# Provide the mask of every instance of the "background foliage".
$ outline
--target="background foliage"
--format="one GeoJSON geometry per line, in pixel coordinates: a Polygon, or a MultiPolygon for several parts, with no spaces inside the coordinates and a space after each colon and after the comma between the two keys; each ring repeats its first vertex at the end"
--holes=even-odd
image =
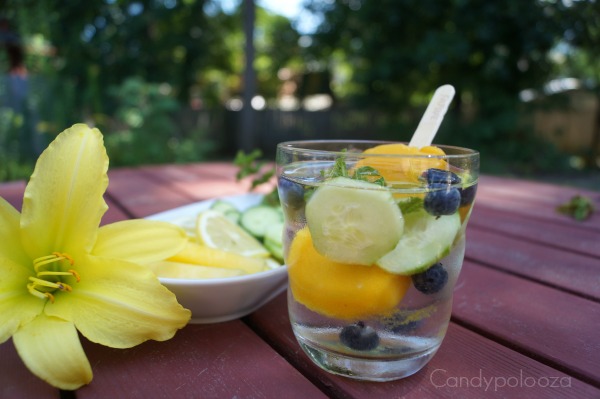
{"type": "MultiPolygon", "coordinates": [[[[535,134],[532,116],[538,106],[567,110],[569,102],[545,89],[551,80],[568,77],[577,79],[580,89],[594,94],[600,103],[600,54],[600,3],[596,0],[545,0],[492,2],[481,0],[326,0],[305,0],[305,6],[321,20],[314,34],[299,33],[296,22],[257,7],[254,42],[257,91],[267,102],[254,130],[260,132],[266,113],[273,111],[283,125],[283,97],[291,94],[300,105],[313,94],[325,94],[333,97],[333,108],[309,116],[327,119],[332,131],[350,133],[350,129],[374,127],[372,113],[378,118],[376,135],[381,138],[408,139],[434,89],[449,82],[457,88],[457,95],[437,141],[480,148],[486,171],[510,173],[553,173],[569,170],[569,156],[580,155],[579,165],[597,171],[600,124],[599,111],[592,142],[582,154],[565,154],[535,134]],[[523,101],[523,91],[537,92],[538,101],[523,101]]],[[[0,17],[10,23],[10,32],[18,35],[25,49],[29,84],[27,106],[17,112],[0,103],[0,179],[22,178],[28,174],[35,156],[57,133],[73,123],[83,121],[99,126],[104,133],[112,165],[134,165],[143,163],[196,161],[210,157],[227,157],[223,143],[230,143],[239,124],[236,113],[224,110],[244,93],[243,71],[245,66],[242,0],[227,2],[212,0],[38,0],[2,0],[0,17]],[[208,111],[218,127],[216,134],[201,124],[187,122],[208,111]]],[[[291,133],[264,132],[286,140],[312,134],[296,118],[291,133]]],[[[0,66],[8,70],[6,53],[0,54],[0,66]]],[[[7,29],[2,30],[3,43],[7,44],[7,29]]],[[[0,95],[8,91],[2,82],[0,95]]]]}

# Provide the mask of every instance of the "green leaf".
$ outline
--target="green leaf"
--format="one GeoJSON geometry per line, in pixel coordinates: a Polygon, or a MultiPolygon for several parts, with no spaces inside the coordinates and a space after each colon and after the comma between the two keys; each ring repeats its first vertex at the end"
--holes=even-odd
{"type": "MultiPolygon", "coordinates": [[[[328,171],[320,171],[324,179],[330,179],[338,177],[346,177],[358,180],[366,181],[377,184],[384,187],[386,186],[385,180],[375,168],[368,166],[363,166],[356,169],[352,175],[350,175],[346,164],[346,155],[344,154],[336,158],[333,166],[328,171]]],[[[346,149],[341,152],[346,152],[346,149]]]]}
{"type": "Polygon", "coordinates": [[[363,166],[356,169],[352,178],[358,180],[362,180],[381,185],[381,186],[385,186],[386,184],[385,180],[375,168],[368,166],[363,166]]]}
{"type": "MultiPolygon", "coordinates": [[[[330,179],[338,177],[348,177],[348,172],[346,164],[346,158],[345,154],[340,156],[336,159],[332,168],[327,171],[321,171],[321,175],[326,179],[330,179]]],[[[346,150],[341,151],[345,152],[346,150]]]]}
{"type": "Polygon", "coordinates": [[[236,175],[236,178],[238,181],[244,178],[252,175],[259,172],[262,167],[264,166],[265,162],[258,160],[262,155],[262,151],[259,149],[254,149],[251,153],[247,154],[243,150],[238,151],[234,160],[234,165],[238,166],[239,170],[236,175]]]}
{"type": "Polygon", "coordinates": [[[398,205],[403,215],[419,210],[419,209],[423,209],[423,199],[418,197],[407,197],[409,198],[402,199],[399,203],[398,205]]]}
{"type": "MultiPolygon", "coordinates": [[[[250,192],[262,184],[268,183],[271,178],[275,175],[275,166],[264,171],[263,169],[267,162],[259,160],[262,155],[262,151],[260,149],[256,149],[247,155],[244,151],[239,150],[233,162],[239,169],[236,175],[237,182],[247,177],[252,177],[250,192]]],[[[274,205],[274,204],[278,203],[278,198],[277,187],[274,187],[272,191],[265,197],[268,202],[274,205]]]]}
{"type": "Polygon", "coordinates": [[[564,214],[571,217],[576,220],[581,221],[588,219],[592,215],[595,210],[592,200],[584,196],[578,195],[574,195],[568,202],[557,207],[556,210],[560,213],[564,214]]]}

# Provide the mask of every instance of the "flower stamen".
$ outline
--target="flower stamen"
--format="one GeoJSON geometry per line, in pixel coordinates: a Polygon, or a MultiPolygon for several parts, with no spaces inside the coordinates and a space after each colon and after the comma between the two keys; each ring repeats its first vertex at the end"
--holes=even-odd
{"type": "Polygon", "coordinates": [[[65,253],[54,252],[50,255],[45,256],[37,258],[33,262],[35,271],[38,272],[39,268],[45,265],[63,260],[67,260],[72,267],[74,264],[73,258],[69,255],[65,253]]]}
{"type": "Polygon", "coordinates": [[[36,286],[53,288],[68,292],[72,291],[72,287],[70,285],[60,282],[52,282],[34,277],[29,277],[29,280],[33,282],[27,285],[29,289],[30,285],[32,289],[37,289],[36,286]]]}
{"type": "Polygon", "coordinates": [[[31,283],[27,285],[27,286],[29,293],[41,299],[49,299],[53,304],[54,302],[54,297],[51,293],[47,292],[41,292],[35,289],[33,283],[31,283]]]}
{"type": "Polygon", "coordinates": [[[79,274],[75,271],[74,270],[70,270],[65,272],[61,272],[47,271],[39,272],[36,274],[38,277],[43,276],[72,276],[76,278],[77,282],[81,281],[80,280],[79,274]]]}
{"type": "Polygon", "coordinates": [[[76,282],[80,282],[80,275],[75,270],[71,269],[69,269],[68,272],[69,273],[73,275],[74,278],[75,276],[76,282]]]}
{"type": "Polygon", "coordinates": [[[34,259],[33,264],[36,276],[29,277],[30,282],[27,286],[29,293],[41,299],[47,299],[54,303],[55,298],[51,291],[58,290],[65,292],[72,292],[72,287],[60,280],[60,276],[70,276],[75,278],[76,282],[80,282],[80,276],[78,272],[73,269],[69,269],[65,271],[60,270],[60,268],[56,266],[53,268],[45,270],[40,270],[42,267],[63,261],[67,261],[71,267],[75,262],[71,256],[65,253],[54,252],[50,255],[44,256],[34,259]]]}

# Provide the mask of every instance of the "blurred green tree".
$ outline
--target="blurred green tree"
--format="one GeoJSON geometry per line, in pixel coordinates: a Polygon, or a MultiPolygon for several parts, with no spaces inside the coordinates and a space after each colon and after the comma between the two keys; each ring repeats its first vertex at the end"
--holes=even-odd
{"type": "Polygon", "coordinates": [[[595,118],[595,125],[593,129],[593,137],[587,153],[584,158],[587,167],[600,167],[600,46],[600,1],[588,1],[575,1],[566,11],[565,15],[562,19],[565,32],[562,43],[564,50],[557,64],[557,74],[561,76],[578,76],[583,82],[583,88],[594,93],[598,107],[595,118]]]}
{"type": "Polygon", "coordinates": [[[519,97],[522,90],[542,87],[552,75],[554,63],[547,54],[569,32],[565,26],[585,3],[596,4],[594,0],[565,2],[549,0],[492,2],[485,0],[452,0],[441,2],[434,0],[382,0],[378,1],[346,0],[317,1],[309,0],[304,3],[309,10],[324,15],[308,51],[314,56],[346,71],[346,81],[340,86],[346,89],[335,94],[362,107],[377,107],[394,112],[424,106],[436,87],[449,82],[457,88],[457,96],[438,139],[461,145],[475,145],[487,152],[487,159],[509,159],[521,169],[534,171],[557,161],[552,156],[532,157],[539,152],[550,154],[550,149],[533,135],[532,128],[524,123],[523,110],[524,106],[519,97]]]}

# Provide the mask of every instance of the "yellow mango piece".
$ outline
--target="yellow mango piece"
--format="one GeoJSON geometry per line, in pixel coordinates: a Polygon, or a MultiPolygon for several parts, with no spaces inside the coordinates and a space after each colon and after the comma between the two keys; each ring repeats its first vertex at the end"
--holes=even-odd
{"type": "Polygon", "coordinates": [[[231,252],[225,251],[188,241],[183,250],[176,255],[168,259],[168,261],[185,263],[198,265],[241,270],[248,274],[260,272],[269,269],[264,259],[260,258],[248,257],[231,252]]]}
{"type": "Polygon", "coordinates": [[[412,147],[399,143],[393,144],[384,144],[365,150],[363,154],[368,154],[379,155],[383,154],[398,155],[408,155],[404,158],[395,156],[386,157],[382,156],[372,157],[367,157],[358,162],[356,167],[367,166],[375,168],[386,181],[388,185],[400,185],[408,183],[417,183],[420,175],[429,168],[448,169],[448,164],[443,160],[435,157],[445,155],[444,151],[437,147],[433,146],[428,146],[420,148],[412,147]],[[407,157],[409,156],[425,156],[421,158],[407,157]]]}
{"type": "Polygon", "coordinates": [[[291,245],[287,261],[290,286],[295,300],[316,312],[324,315],[341,319],[353,320],[378,315],[384,315],[393,312],[404,296],[410,285],[410,277],[391,274],[376,266],[355,265],[335,262],[318,253],[314,247],[309,229],[305,228],[297,233],[291,245]]]}
{"type": "Polygon", "coordinates": [[[230,269],[197,265],[193,264],[167,261],[163,261],[148,265],[158,277],[184,279],[209,279],[233,277],[247,274],[241,270],[235,269],[230,269]]]}

